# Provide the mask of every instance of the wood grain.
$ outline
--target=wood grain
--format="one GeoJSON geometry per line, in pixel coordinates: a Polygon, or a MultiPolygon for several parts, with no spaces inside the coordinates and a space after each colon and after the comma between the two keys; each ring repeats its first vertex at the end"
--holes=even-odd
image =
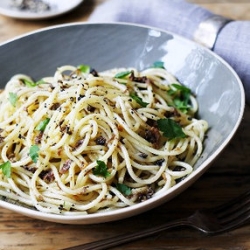
{"type": "MultiPolygon", "coordinates": [[[[210,207],[223,202],[241,193],[250,188],[250,135],[249,131],[250,115],[250,108],[247,107],[240,128],[227,148],[206,173],[192,186],[180,195],[169,202],[155,209],[137,216],[120,221],[95,225],[66,225],[32,219],[9,211],[0,207],[0,250],[55,250],[95,240],[145,228],[149,226],[159,224],[164,220],[168,220],[188,215],[198,208],[205,207],[210,207]]],[[[243,227],[232,232],[213,237],[209,237],[190,229],[185,228],[181,228],[162,233],[156,236],[113,249],[143,250],[152,249],[163,249],[174,250],[178,249],[195,250],[206,250],[210,249],[215,250],[243,250],[250,249],[250,224],[243,227]]],[[[97,5],[105,1],[103,0],[96,1],[90,0],[86,0],[78,9],[61,17],[55,19],[42,21],[27,21],[17,20],[2,16],[0,16],[0,43],[17,36],[41,28],[57,24],[80,21],[86,21],[91,13],[97,5]]],[[[246,20],[250,19],[250,4],[248,0],[244,1],[222,0],[215,1],[197,0],[190,0],[190,2],[196,3],[216,13],[240,20],[246,20]]]]}

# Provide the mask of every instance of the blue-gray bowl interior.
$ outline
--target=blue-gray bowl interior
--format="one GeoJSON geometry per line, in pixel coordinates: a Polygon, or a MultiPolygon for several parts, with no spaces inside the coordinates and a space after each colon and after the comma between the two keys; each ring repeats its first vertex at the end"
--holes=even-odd
{"type": "Polygon", "coordinates": [[[211,155],[233,130],[235,125],[238,121],[238,117],[243,101],[235,99],[241,97],[241,89],[237,78],[221,59],[208,52],[206,49],[172,34],[149,28],[123,24],[71,24],[73,25],[59,26],[50,29],[46,29],[14,40],[0,46],[0,88],[2,89],[11,76],[18,73],[25,73],[37,79],[43,76],[47,76],[53,74],[57,67],[66,64],[78,65],[83,63],[88,64],[100,71],[115,67],[135,67],[140,70],[151,66],[154,61],[164,61],[167,69],[171,72],[184,84],[190,87],[197,96],[199,103],[199,115],[202,119],[206,119],[209,123],[211,130],[206,141],[206,154],[211,155]]]}
{"type": "Polygon", "coordinates": [[[29,75],[36,79],[54,74],[57,67],[67,64],[78,65],[83,63],[90,65],[98,71],[105,70],[116,67],[135,67],[140,70],[150,67],[156,61],[163,61],[167,69],[171,72],[184,84],[191,88],[193,92],[197,97],[199,104],[198,116],[208,121],[210,127],[205,144],[204,153],[196,165],[196,169],[210,157],[214,157],[221,151],[231,138],[238,125],[244,103],[244,95],[242,95],[242,86],[237,76],[225,62],[206,49],[171,33],[161,31],[156,29],[125,24],[97,24],[75,23],[41,30],[5,43],[0,46],[0,88],[3,89],[8,80],[15,74],[22,73],[29,75]]]}

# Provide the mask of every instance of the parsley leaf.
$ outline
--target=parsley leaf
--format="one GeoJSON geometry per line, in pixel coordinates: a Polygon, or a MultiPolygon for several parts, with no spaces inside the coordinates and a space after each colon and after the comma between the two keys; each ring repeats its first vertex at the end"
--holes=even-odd
{"type": "Polygon", "coordinates": [[[143,107],[146,107],[149,103],[144,102],[142,99],[143,98],[141,98],[135,93],[130,93],[130,97],[136,101],[137,103],[143,107]]]}
{"type": "Polygon", "coordinates": [[[119,72],[113,77],[116,78],[123,79],[132,73],[130,72],[132,71],[122,71],[124,72],[119,72]]]}
{"type": "Polygon", "coordinates": [[[42,79],[41,79],[39,80],[36,82],[35,81],[36,86],[47,83],[42,79]]]}
{"type": "Polygon", "coordinates": [[[172,84],[170,85],[170,89],[168,92],[173,98],[173,102],[175,107],[181,111],[185,113],[190,109],[189,101],[190,101],[191,90],[188,88],[182,85],[176,84],[172,84]]]}
{"type": "Polygon", "coordinates": [[[85,73],[89,73],[90,71],[90,66],[88,65],[82,64],[77,67],[81,72],[85,73]]]}
{"type": "Polygon", "coordinates": [[[17,100],[18,98],[17,94],[13,93],[14,92],[9,92],[9,100],[12,105],[12,106],[16,107],[17,100]]]}
{"type": "Polygon", "coordinates": [[[36,128],[35,129],[39,131],[44,131],[46,127],[50,120],[51,119],[47,118],[43,120],[36,126],[36,128]]]}
{"type": "Polygon", "coordinates": [[[108,171],[107,164],[106,166],[105,162],[99,160],[95,161],[97,162],[97,166],[92,170],[94,175],[96,175],[100,176],[105,177],[105,178],[109,176],[111,174],[108,171]]]}
{"type": "Polygon", "coordinates": [[[155,62],[154,62],[152,67],[155,68],[160,68],[165,69],[164,64],[165,63],[161,61],[157,61],[155,62]]]}
{"type": "Polygon", "coordinates": [[[34,163],[36,163],[38,159],[39,155],[38,156],[39,148],[37,145],[32,145],[29,151],[29,155],[34,163]]]}
{"type": "Polygon", "coordinates": [[[157,124],[160,131],[164,133],[162,134],[169,139],[181,138],[185,138],[186,136],[186,135],[183,131],[181,126],[173,120],[172,119],[164,118],[166,119],[161,119],[157,120],[157,124]]]}
{"type": "Polygon", "coordinates": [[[121,183],[117,183],[116,186],[119,191],[123,194],[128,196],[129,195],[132,193],[131,188],[126,185],[121,183]]]}
{"type": "Polygon", "coordinates": [[[11,165],[9,161],[5,162],[4,163],[0,165],[0,169],[1,169],[3,174],[8,178],[12,177],[11,176],[11,165]]]}
{"type": "Polygon", "coordinates": [[[37,85],[43,84],[46,82],[43,80],[42,79],[36,82],[29,80],[25,79],[21,79],[21,81],[28,87],[32,87],[30,88],[34,87],[39,86],[37,85]]]}

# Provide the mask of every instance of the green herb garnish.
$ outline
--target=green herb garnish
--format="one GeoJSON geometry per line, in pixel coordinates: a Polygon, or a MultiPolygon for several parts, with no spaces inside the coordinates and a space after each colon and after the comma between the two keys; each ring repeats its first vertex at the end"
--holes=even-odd
{"type": "Polygon", "coordinates": [[[161,68],[165,69],[164,64],[165,63],[161,61],[157,61],[155,62],[154,62],[152,67],[155,68],[161,68]]]}
{"type": "Polygon", "coordinates": [[[17,94],[13,93],[14,92],[9,92],[9,100],[12,105],[12,106],[16,107],[16,105],[18,98],[17,94]]]}
{"type": "Polygon", "coordinates": [[[44,131],[46,127],[50,120],[51,119],[47,118],[43,120],[36,126],[36,128],[35,129],[39,131],[44,131]]]}
{"type": "Polygon", "coordinates": [[[105,162],[99,160],[95,161],[97,162],[97,166],[93,169],[93,174],[99,176],[105,177],[105,178],[109,176],[111,174],[108,171],[107,164],[106,166],[105,162]]]}
{"type": "Polygon", "coordinates": [[[11,165],[9,161],[5,162],[4,163],[0,165],[0,169],[1,169],[3,174],[8,178],[12,177],[11,176],[11,165]]]}
{"type": "Polygon", "coordinates": [[[186,136],[186,135],[183,131],[181,126],[178,123],[171,119],[165,118],[163,119],[161,119],[157,120],[157,124],[160,131],[164,133],[162,134],[169,139],[181,138],[185,138],[186,136]]]}
{"type": "Polygon", "coordinates": [[[190,108],[190,103],[189,105],[190,100],[191,90],[188,88],[182,85],[178,84],[172,84],[170,85],[170,89],[168,92],[169,95],[171,95],[173,99],[173,103],[175,107],[184,113],[187,113],[190,108]]]}
{"type": "Polygon", "coordinates": [[[128,196],[129,195],[132,193],[131,188],[126,185],[121,183],[117,183],[116,186],[119,191],[123,194],[128,196]]]}
{"type": "Polygon", "coordinates": [[[32,87],[30,88],[34,87],[39,86],[37,85],[43,84],[46,82],[43,80],[42,79],[36,82],[29,80],[25,79],[21,79],[24,84],[28,87],[32,87]]]}
{"type": "Polygon", "coordinates": [[[89,65],[82,64],[77,67],[81,72],[85,73],[89,73],[91,68],[90,67],[89,65]]]}
{"type": "Polygon", "coordinates": [[[130,93],[130,97],[137,102],[140,106],[145,107],[150,103],[143,102],[145,101],[141,100],[143,99],[141,98],[135,93],[130,93]]]}
{"type": "Polygon", "coordinates": [[[41,79],[36,82],[35,83],[36,86],[47,83],[42,79],[41,79]]]}
{"type": "Polygon", "coordinates": [[[127,76],[131,74],[131,71],[124,71],[122,72],[118,72],[114,77],[114,78],[123,79],[127,77],[127,76]]]}
{"type": "Polygon", "coordinates": [[[38,159],[39,155],[38,156],[39,148],[37,145],[33,145],[30,147],[29,154],[29,155],[34,163],[36,163],[38,159]]]}

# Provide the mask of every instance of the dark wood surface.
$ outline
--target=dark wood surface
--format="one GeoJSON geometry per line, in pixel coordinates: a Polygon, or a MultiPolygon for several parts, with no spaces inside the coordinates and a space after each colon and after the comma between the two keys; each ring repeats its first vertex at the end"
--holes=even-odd
{"type": "MultiPolygon", "coordinates": [[[[134,217],[115,222],[96,225],[66,225],[32,219],[9,211],[0,207],[0,250],[55,250],[133,231],[135,231],[170,220],[188,215],[198,208],[210,207],[224,202],[250,189],[250,134],[249,130],[250,118],[250,108],[246,107],[244,118],[241,125],[235,136],[228,146],[218,159],[214,162],[210,168],[197,182],[177,197],[163,205],[150,211],[134,217]]],[[[199,232],[186,228],[180,228],[164,232],[156,236],[121,246],[113,249],[141,249],[145,250],[150,249],[168,249],[205,250],[209,249],[218,250],[243,250],[250,249],[250,224],[236,230],[217,236],[207,236],[199,232]]],[[[0,16],[0,43],[19,35],[40,28],[56,24],[79,21],[86,21],[89,15],[99,3],[105,2],[103,0],[95,1],[85,0],[81,6],[76,10],[61,17],[48,21],[22,21],[0,16]]],[[[190,0],[190,1],[201,5],[219,14],[237,19],[246,20],[250,19],[250,2],[247,0],[238,1],[228,0],[220,0],[216,1],[210,0],[190,0]]]]}

